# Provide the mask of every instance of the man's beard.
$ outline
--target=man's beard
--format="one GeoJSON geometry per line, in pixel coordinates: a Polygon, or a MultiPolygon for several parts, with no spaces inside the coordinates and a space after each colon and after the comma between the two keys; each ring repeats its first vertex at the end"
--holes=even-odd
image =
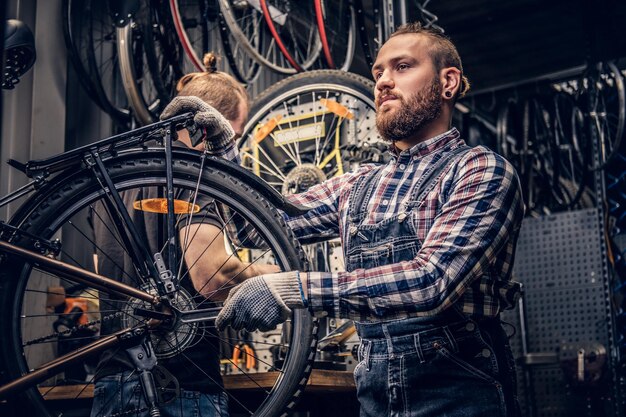
{"type": "Polygon", "coordinates": [[[421,129],[441,114],[442,100],[441,96],[442,88],[439,78],[435,78],[430,88],[426,87],[410,96],[406,101],[401,97],[397,98],[402,102],[400,108],[396,110],[392,110],[385,112],[378,111],[376,115],[376,126],[378,131],[383,138],[390,142],[402,141],[413,136],[421,129]]]}

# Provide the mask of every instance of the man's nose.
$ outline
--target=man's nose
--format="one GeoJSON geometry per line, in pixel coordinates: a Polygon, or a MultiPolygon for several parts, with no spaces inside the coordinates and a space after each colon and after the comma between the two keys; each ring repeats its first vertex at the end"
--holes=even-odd
{"type": "Polygon", "coordinates": [[[390,71],[386,70],[385,69],[376,82],[376,88],[381,91],[385,89],[392,89],[395,85],[391,76],[390,75],[390,71]]]}

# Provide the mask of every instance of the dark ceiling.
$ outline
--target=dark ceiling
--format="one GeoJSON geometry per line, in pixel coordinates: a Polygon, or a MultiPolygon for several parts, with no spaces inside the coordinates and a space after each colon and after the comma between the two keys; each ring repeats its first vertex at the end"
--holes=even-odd
{"type": "MultiPolygon", "coordinates": [[[[438,23],[456,44],[463,60],[465,72],[472,82],[474,94],[528,81],[550,74],[559,73],[566,74],[590,61],[626,56],[626,0],[432,0],[427,3],[427,10],[438,16],[438,23]]],[[[418,12],[414,0],[406,0],[410,9],[409,14],[414,17],[418,12]]]]}

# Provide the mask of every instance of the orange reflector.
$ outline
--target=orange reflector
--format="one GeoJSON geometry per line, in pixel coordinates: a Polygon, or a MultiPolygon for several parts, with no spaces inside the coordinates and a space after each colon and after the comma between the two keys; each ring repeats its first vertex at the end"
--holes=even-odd
{"type": "MultiPolygon", "coordinates": [[[[165,214],[167,213],[167,198],[153,198],[151,199],[147,199],[135,201],[133,204],[134,209],[147,212],[165,214]]],[[[200,206],[196,204],[192,204],[181,200],[174,200],[174,214],[181,214],[196,213],[200,211],[200,206]]]]}
{"type": "Polygon", "coordinates": [[[354,117],[353,113],[346,107],[333,100],[325,99],[320,99],[320,103],[326,107],[330,111],[341,117],[343,117],[352,120],[354,117]]]}
{"type": "Polygon", "coordinates": [[[264,140],[276,127],[281,119],[282,119],[282,115],[279,114],[257,129],[254,135],[255,140],[257,144],[264,140]]]}

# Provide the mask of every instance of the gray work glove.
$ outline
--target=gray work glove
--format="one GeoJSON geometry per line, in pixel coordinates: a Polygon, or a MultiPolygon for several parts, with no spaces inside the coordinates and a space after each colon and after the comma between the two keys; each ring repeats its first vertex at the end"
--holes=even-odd
{"type": "Polygon", "coordinates": [[[290,271],[281,273],[261,275],[247,280],[231,289],[222,309],[215,322],[218,329],[222,330],[228,325],[237,330],[244,328],[249,331],[259,330],[264,331],[275,329],[277,325],[288,319],[292,312],[291,308],[304,308],[306,302],[302,290],[298,271],[290,271]]]}
{"type": "MultiPolygon", "coordinates": [[[[182,114],[190,112],[194,113],[194,121],[199,128],[203,129],[206,137],[205,141],[207,150],[214,151],[222,149],[233,140],[235,133],[229,121],[217,110],[199,98],[194,96],[177,96],[168,104],[161,114],[160,119],[163,120],[182,114]]],[[[194,146],[198,143],[193,143],[194,146]]]]}

